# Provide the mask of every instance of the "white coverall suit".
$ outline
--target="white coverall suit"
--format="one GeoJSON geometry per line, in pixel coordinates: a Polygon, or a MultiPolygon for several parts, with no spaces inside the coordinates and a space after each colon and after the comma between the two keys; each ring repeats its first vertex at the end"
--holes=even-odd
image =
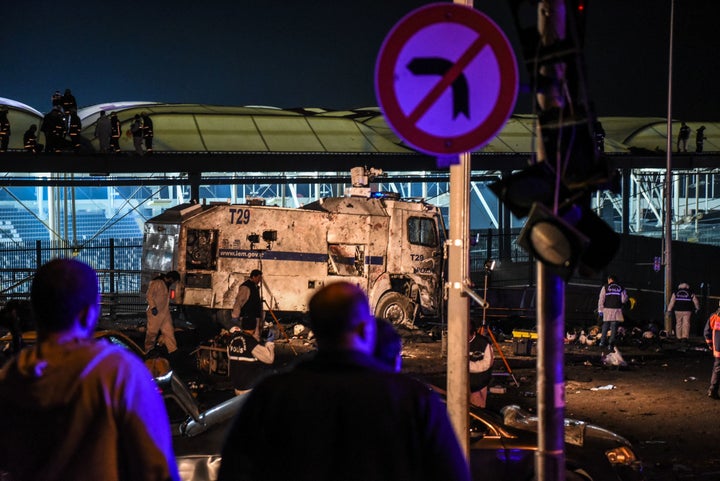
{"type": "Polygon", "coordinates": [[[146,298],[148,305],[147,312],[147,328],[144,347],[146,352],[150,350],[154,347],[158,333],[162,334],[161,339],[169,354],[177,350],[177,344],[174,333],[174,328],[169,307],[170,295],[169,288],[164,279],[152,279],[147,289],[146,298]],[[157,308],[157,314],[153,314],[152,309],[157,308]]]}

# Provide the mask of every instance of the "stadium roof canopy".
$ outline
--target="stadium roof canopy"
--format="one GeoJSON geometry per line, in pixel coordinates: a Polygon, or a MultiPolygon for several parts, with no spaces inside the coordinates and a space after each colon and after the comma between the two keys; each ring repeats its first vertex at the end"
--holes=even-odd
{"type": "MultiPolygon", "coordinates": [[[[117,112],[124,134],[128,132],[134,116],[144,111],[150,113],[154,126],[154,152],[189,152],[366,153],[414,153],[413,149],[406,145],[389,127],[379,109],[372,107],[343,111],[330,111],[316,108],[298,109],[284,109],[262,106],[244,106],[240,107],[187,104],[168,104],[149,102],[114,102],[82,108],[78,112],[83,124],[82,134],[97,150],[98,144],[94,134],[95,125],[101,111],[117,112]]],[[[604,117],[600,119],[605,131],[605,151],[609,153],[658,153],[666,151],[667,137],[667,120],[662,118],[604,117]]],[[[535,128],[535,117],[531,115],[513,115],[503,129],[479,152],[486,153],[529,153],[534,150],[532,133],[535,128]]],[[[22,134],[32,124],[40,124],[43,114],[29,106],[8,99],[0,98],[0,104],[8,107],[12,131],[9,149],[22,149],[22,134]]],[[[706,126],[704,151],[709,152],[720,152],[720,122],[687,120],[692,132],[688,145],[689,150],[695,151],[695,133],[700,126],[706,126]]],[[[132,139],[123,135],[121,150],[133,151],[132,139]]],[[[673,123],[673,136],[678,134],[680,121],[673,123]]]]}

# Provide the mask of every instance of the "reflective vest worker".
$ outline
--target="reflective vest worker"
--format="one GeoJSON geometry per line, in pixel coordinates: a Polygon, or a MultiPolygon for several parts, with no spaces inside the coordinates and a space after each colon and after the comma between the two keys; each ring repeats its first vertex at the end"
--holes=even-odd
{"type": "Polygon", "coordinates": [[[118,117],[116,112],[112,112],[110,116],[111,126],[110,152],[119,153],[121,149],[119,143],[122,132],[121,128],[121,124],[118,117]]]}
{"type": "Polygon", "coordinates": [[[680,340],[685,341],[689,339],[691,318],[693,312],[698,312],[700,307],[699,301],[687,283],[680,283],[677,290],[672,295],[667,308],[668,312],[674,312],[676,323],[676,327],[675,331],[676,337],[680,340]]]}
{"type": "Polygon", "coordinates": [[[622,307],[628,300],[628,296],[626,290],[616,281],[616,277],[612,275],[608,277],[608,284],[602,287],[599,295],[598,304],[598,313],[602,316],[603,320],[601,333],[600,346],[606,345],[606,337],[609,327],[611,331],[609,345],[614,346],[617,329],[617,324],[624,321],[622,307]]]}
{"type": "Polygon", "coordinates": [[[37,126],[34,124],[29,127],[29,129],[24,133],[23,140],[24,149],[26,152],[37,153],[42,151],[43,145],[37,143],[37,126]]]}
{"type": "Polygon", "coordinates": [[[70,110],[69,117],[69,125],[68,134],[69,134],[71,143],[75,152],[79,152],[81,145],[80,134],[82,127],[81,119],[80,118],[75,110],[70,110]]]}
{"type": "Polygon", "coordinates": [[[145,146],[147,154],[151,154],[153,150],[153,139],[154,135],[153,128],[153,123],[150,117],[146,112],[141,112],[142,124],[142,129],[145,146]]]}
{"type": "Polygon", "coordinates": [[[704,330],[704,336],[707,344],[714,356],[714,361],[711,374],[710,386],[708,392],[708,397],[715,399],[720,399],[718,392],[720,385],[720,308],[716,312],[711,315],[706,324],[704,330]]]}

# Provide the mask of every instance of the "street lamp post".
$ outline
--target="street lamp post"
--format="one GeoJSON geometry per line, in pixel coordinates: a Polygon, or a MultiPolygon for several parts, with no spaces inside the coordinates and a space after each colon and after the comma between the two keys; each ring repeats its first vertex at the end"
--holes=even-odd
{"type": "Polygon", "coordinates": [[[664,325],[666,333],[670,334],[672,327],[672,322],[671,313],[667,312],[667,308],[672,294],[672,199],[673,192],[672,185],[672,84],[673,62],[673,46],[674,12],[675,0],[670,0],[669,52],[668,57],[668,81],[667,104],[667,133],[666,156],[665,195],[664,238],[664,302],[665,312],[664,325]]]}

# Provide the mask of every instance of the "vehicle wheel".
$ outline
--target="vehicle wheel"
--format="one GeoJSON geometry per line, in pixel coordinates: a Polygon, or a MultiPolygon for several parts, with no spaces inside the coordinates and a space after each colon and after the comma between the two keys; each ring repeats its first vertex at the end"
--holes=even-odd
{"type": "Polygon", "coordinates": [[[375,316],[386,319],[395,325],[401,325],[412,326],[414,321],[414,307],[412,302],[406,297],[396,292],[388,292],[381,297],[375,309],[375,316]]]}

